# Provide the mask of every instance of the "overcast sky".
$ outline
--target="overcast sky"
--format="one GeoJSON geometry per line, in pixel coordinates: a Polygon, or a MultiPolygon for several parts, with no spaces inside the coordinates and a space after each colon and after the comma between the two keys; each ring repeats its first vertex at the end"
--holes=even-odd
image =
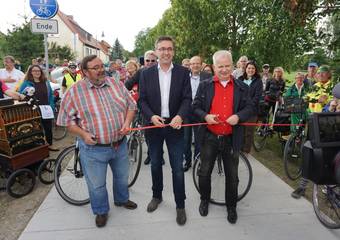
{"type": "MultiPolygon", "coordinates": [[[[125,49],[131,51],[134,49],[134,40],[139,31],[146,28],[155,26],[164,13],[164,11],[170,7],[170,0],[97,0],[93,1],[87,0],[58,0],[60,10],[66,14],[73,15],[78,24],[87,31],[100,40],[102,31],[104,31],[106,41],[112,45],[117,37],[125,49]]],[[[19,24],[23,22],[23,15],[27,15],[31,18],[33,14],[29,6],[29,0],[11,0],[2,3],[0,18],[0,31],[7,34],[7,29],[11,29],[11,24],[19,24]]]]}

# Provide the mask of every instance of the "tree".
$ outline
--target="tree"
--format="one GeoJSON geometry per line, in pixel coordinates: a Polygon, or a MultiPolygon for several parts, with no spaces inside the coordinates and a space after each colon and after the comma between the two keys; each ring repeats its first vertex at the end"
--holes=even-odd
{"type": "MultiPolygon", "coordinates": [[[[58,45],[54,42],[53,41],[49,47],[49,57],[50,59],[54,59],[58,58],[61,59],[65,59],[74,60],[75,59],[75,55],[71,49],[70,47],[66,46],[66,45],[62,47],[58,45]]],[[[52,63],[52,60],[51,61],[52,63]]]]}
{"type": "Polygon", "coordinates": [[[122,61],[123,57],[123,50],[124,50],[122,45],[120,43],[118,39],[119,38],[116,38],[112,51],[111,56],[112,60],[121,59],[122,61]]]}
{"type": "Polygon", "coordinates": [[[23,66],[23,69],[27,69],[30,64],[32,59],[43,55],[44,53],[43,39],[43,35],[39,34],[33,34],[31,31],[29,22],[25,18],[25,23],[20,26],[13,26],[13,30],[9,31],[5,37],[5,42],[3,43],[3,47],[2,51],[3,51],[5,55],[11,55],[20,61],[23,66]]]}

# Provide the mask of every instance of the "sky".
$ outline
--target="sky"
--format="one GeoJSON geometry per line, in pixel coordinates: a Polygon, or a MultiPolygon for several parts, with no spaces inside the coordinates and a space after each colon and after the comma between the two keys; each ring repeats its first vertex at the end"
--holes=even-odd
{"type": "MultiPolygon", "coordinates": [[[[84,29],[90,33],[99,40],[105,40],[112,46],[117,36],[124,49],[129,51],[133,51],[135,37],[140,30],[155,26],[162,17],[164,11],[170,7],[170,0],[97,0],[93,1],[87,0],[58,0],[59,8],[62,12],[68,15],[73,15],[75,21],[84,29]],[[104,30],[105,38],[100,38],[104,30]]],[[[29,0],[10,0],[1,6],[0,23],[0,31],[7,34],[7,29],[11,29],[13,24],[19,24],[24,23],[23,16],[28,15],[30,20],[34,15],[29,6],[29,0]]]]}

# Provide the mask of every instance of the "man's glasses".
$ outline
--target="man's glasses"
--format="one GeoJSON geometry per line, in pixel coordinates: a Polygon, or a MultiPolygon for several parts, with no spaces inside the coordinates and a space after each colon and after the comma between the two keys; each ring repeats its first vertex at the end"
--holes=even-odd
{"type": "Polygon", "coordinates": [[[86,68],[88,69],[98,71],[104,69],[104,65],[100,65],[102,66],[95,66],[91,68],[86,68]]]}
{"type": "Polygon", "coordinates": [[[153,59],[149,60],[151,59],[146,59],[145,62],[155,62],[157,61],[153,59]]]}
{"type": "Polygon", "coordinates": [[[156,49],[161,52],[166,52],[164,51],[172,52],[173,50],[174,49],[170,47],[166,48],[163,47],[161,48],[156,49]]]}

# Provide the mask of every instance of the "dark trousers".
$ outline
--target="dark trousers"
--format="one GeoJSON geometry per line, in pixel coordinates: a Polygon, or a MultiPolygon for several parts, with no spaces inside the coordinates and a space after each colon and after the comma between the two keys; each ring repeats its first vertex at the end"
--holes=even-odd
{"type": "Polygon", "coordinates": [[[191,147],[192,139],[193,132],[194,134],[194,160],[196,157],[200,152],[199,140],[198,135],[198,126],[194,126],[192,127],[184,127],[184,159],[186,163],[187,164],[191,163],[192,159],[192,151],[191,147]]]}
{"type": "Polygon", "coordinates": [[[152,189],[153,193],[153,197],[160,199],[162,198],[163,184],[163,171],[162,166],[163,144],[165,140],[167,146],[171,169],[172,167],[172,175],[173,191],[175,196],[176,208],[185,208],[185,186],[184,179],[183,162],[184,138],[183,129],[179,130],[172,129],[171,127],[166,127],[167,128],[145,130],[145,136],[148,140],[148,144],[151,161],[152,189]]]}
{"type": "Polygon", "coordinates": [[[53,119],[42,119],[42,124],[46,140],[46,142],[50,145],[52,145],[53,140],[52,127],[53,119]]]}
{"type": "Polygon", "coordinates": [[[211,197],[211,176],[217,156],[221,153],[225,176],[225,190],[226,208],[236,207],[237,203],[238,191],[238,174],[239,152],[232,152],[232,135],[228,136],[218,137],[214,134],[208,131],[205,137],[205,139],[201,147],[201,164],[198,175],[199,175],[199,185],[201,197],[201,200],[209,200],[211,197]]]}
{"type": "MultiPolygon", "coordinates": [[[[252,145],[254,137],[254,132],[256,127],[254,126],[247,126],[245,127],[244,140],[244,144],[242,150],[244,152],[249,153],[251,150],[252,145]]],[[[246,122],[252,123],[256,123],[257,119],[257,117],[252,117],[246,122]]]]}

